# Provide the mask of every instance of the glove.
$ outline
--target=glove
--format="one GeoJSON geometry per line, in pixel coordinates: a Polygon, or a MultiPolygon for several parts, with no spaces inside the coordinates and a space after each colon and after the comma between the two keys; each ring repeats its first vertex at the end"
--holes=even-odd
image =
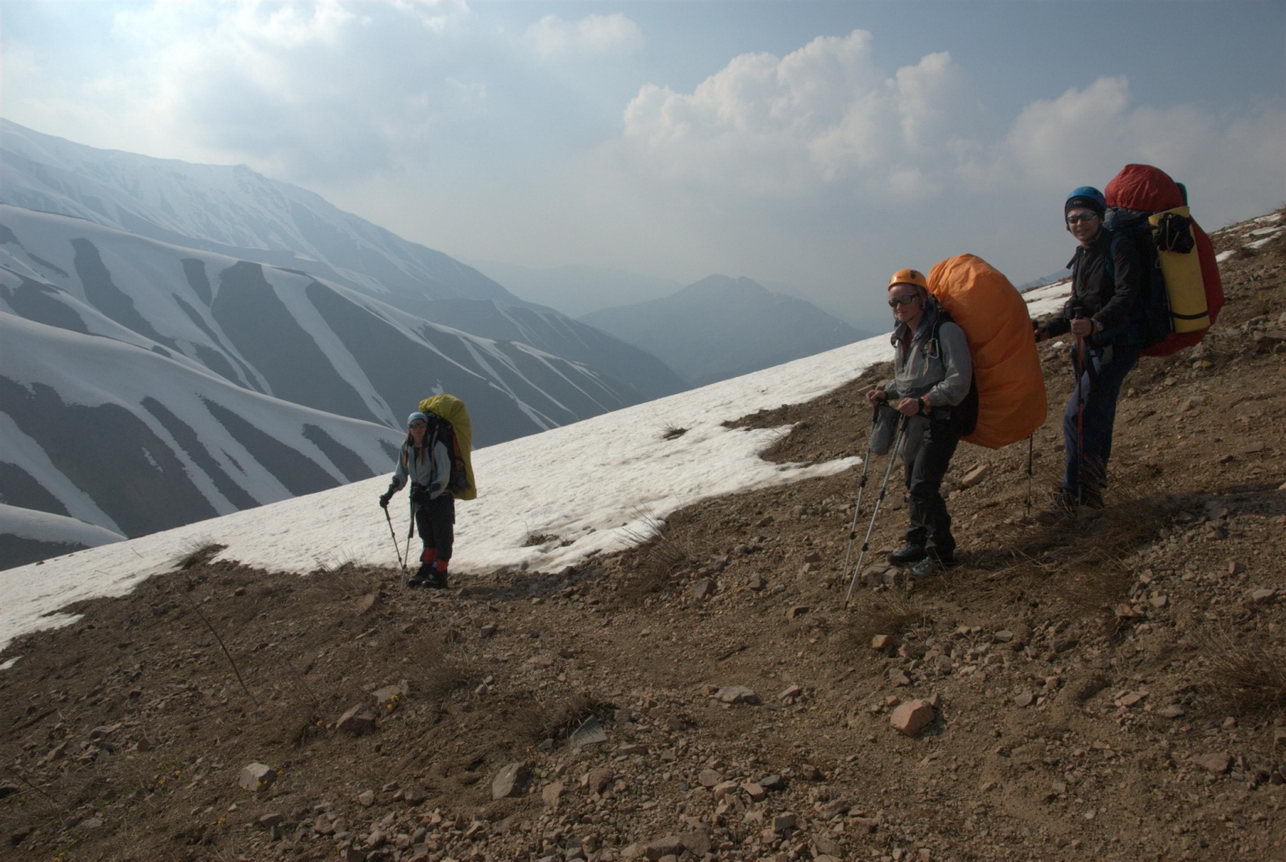
{"type": "Polygon", "coordinates": [[[387,509],[388,505],[391,498],[391,492],[386,492],[380,495],[379,500],[379,504],[381,508],[387,509]]]}
{"type": "Polygon", "coordinates": [[[417,487],[411,494],[413,501],[419,504],[428,504],[433,498],[432,491],[426,487],[417,487]]]}

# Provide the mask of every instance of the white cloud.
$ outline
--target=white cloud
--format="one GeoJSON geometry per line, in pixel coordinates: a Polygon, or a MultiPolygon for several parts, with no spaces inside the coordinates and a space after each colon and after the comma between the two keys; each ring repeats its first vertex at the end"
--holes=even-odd
{"type": "Polygon", "coordinates": [[[571,55],[616,53],[631,54],[641,50],[644,40],[642,32],[636,23],[621,13],[608,15],[593,14],[575,21],[568,21],[553,15],[544,16],[527,28],[525,38],[532,51],[541,59],[555,59],[571,55]]]}
{"type": "Polygon", "coordinates": [[[966,103],[959,94],[962,72],[945,52],[928,55],[915,65],[884,74],[873,61],[871,34],[857,29],[845,37],[820,37],[782,58],[766,53],[740,55],[687,94],[651,84],[642,88],[624,112],[623,148],[671,179],[752,194],[800,195],[830,184],[851,182],[881,194],[921,195],[941,185],[933,176],[952,164],[947,154],[966,103]]]}

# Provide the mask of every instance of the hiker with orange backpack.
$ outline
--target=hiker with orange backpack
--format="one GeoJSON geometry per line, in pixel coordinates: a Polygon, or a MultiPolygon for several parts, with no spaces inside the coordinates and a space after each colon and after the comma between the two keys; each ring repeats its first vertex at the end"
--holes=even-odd
{"type": "Polygon", "coordinates": [[[1065,472],[1057,497],[1061,508],[1074,511],[1079,506],[1102,509],[1117,402],[1124,378],[1137,362],[1146,337],[1143,328],[1145,293],[1148,275],[1131,235],[1113,232],[1104,225],[1107,205],[1103,194],[1095,187],[1083,186],[1074,190],[1064,202],[1065,227],[1080,244],[1068,265],[1072,271],[1072,293],[1061,312],[1042,324],[1032,323],[1039,342],[1069,332],[1075,337],[1072,359],[1076,385],[1064,411],[1065,472]]]}
{"type": "Polygon", "coordinates": [[[455,514],[453,493],[450,488],[452,461],[450,439],[451,425],[434,414],[417,411],[411,413],[407,419],[408,435],[400,450],[394,474],[387,490],[379,499],[380,508],[387,509],[391,497],[410,481],[410,497],[413,523],[419,530],[423,543],[420,569],[406,582],[409,587],[447,588],[447,571],[452,552],[455,514]]]}
{"type": "Polygon", "coordinates": [[[902,414],[905,431],[904,453],[910,522],[907,529],[905,546],[889,555],[892,563],[914,564],[910,572],[917,577],[927,577],[954,563],[956,543],[951,533],[951,518],[939,489],[963,433],[969,433],[976,411],[968,418],[965,403],[972,393],[973,363],[965,333],[930,294],[926,277],[919,271],[904,268],[893,275],[888,286],[888,301],[897,324],[891,340],[895,350],[895,380],[868,391],[865,396],[872,405],[888,404],[902,414]]]}

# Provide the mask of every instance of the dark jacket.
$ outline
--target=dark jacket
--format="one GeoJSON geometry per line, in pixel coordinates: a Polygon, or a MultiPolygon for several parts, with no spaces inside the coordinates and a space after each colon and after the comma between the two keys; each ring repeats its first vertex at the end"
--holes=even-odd
{"type": "Polygon", "coordinates": [[[1104,227],[1089,246],[1079,246],[1068,265],[1072,272],[1072,293],[1060,314],[1050,319],[1042,328],[1053,337],[1070,331],[1070,320],[1076,316],[1089,316],[1100,328],[1088,341],[1093,345],[1116,343],[1139,343],[1142,337],[1143,306],[1147,274],[1131,236],[1126,233],[1116,234],[1104,227]],[[1080,315],[1073,313],[1078,306],[1082,310],[1080,315]]]}

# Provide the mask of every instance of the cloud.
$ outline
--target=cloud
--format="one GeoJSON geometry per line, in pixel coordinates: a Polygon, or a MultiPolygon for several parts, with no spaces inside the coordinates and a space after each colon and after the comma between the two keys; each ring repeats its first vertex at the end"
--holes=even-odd
{"type": "Polygon", "coordinates": [[[653,84],[642,87],[624,112],[623,149],[671,180],[755,195],[800,196],[828,185],[853,183],[882,196],[922,196],[941,186],[942,162],[962,128],[970,127],[960,89],[964,74],[946,53],[929,54],[914,65],[885,73],[874,63],[871,33],[857,29],[845,37],[819,37],[784,57],[763,53],[740,55],[686,94],[653,84]]]}
{"type": "Polygon", "coordinates": [[[567,21],[553,15],[544,16],[528,28],[524,39],[536,56],[546,60],[585,54],[633,54],[642,49],[644,41],[642,32],[638,25],[623,14],[616,13],[609,15],[594,14],[575,21],[567,21]]]}
{"type": "Polygon", "coordinates": [[[1286,196],[1286,172],[1281,157],[1280,142],[1286,138],[1286,112],[1271,104],[1232,120],[1184,104],[1163,108],[1134,104],[1126,77],[1100,77],[1083,88],[1071,88],[1055,99],[1033,101],[1016,116],[1001,140],[977,148],[961,165],[961,183],[975,190],[989,189],[1009,194],[1055,194],[1084,183],[1102,186],[1127,162],[1155,164],[1180,180],[1186,180],[1195,196],[1193,211],[1209,213],[1208,219],[1218,221],[1277,206],[1286,196]]]}

